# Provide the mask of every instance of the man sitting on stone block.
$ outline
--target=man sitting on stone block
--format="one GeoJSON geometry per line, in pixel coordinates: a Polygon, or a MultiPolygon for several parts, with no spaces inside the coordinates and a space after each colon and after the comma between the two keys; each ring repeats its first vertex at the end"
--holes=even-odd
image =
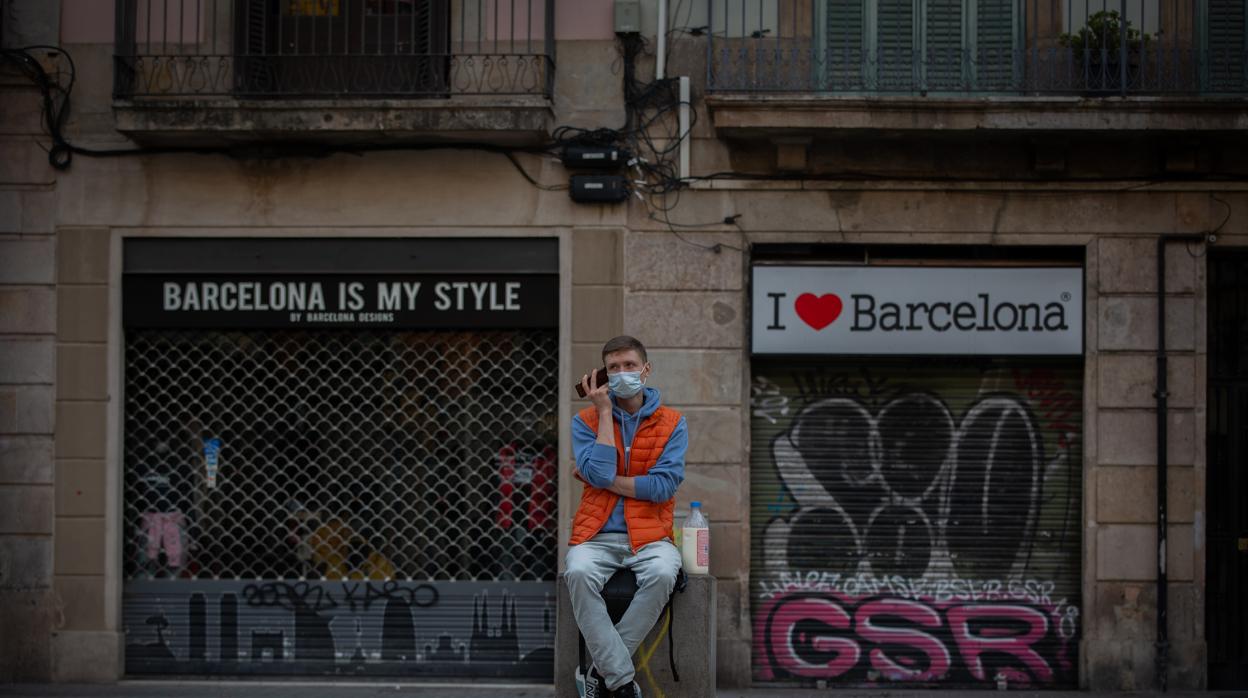
{"type": "Polygon", "coordinates": [[[607,384],[598,386],[594,370],[582,378],[582,386],[592,404],[574,416],[571,429],[577,476],[585,484],[573,523],[565,577],[575,618],[594,664],[585,677],[585,697],[641,697],[631,658],[661,613],[673,589],[681,564],[681,555],[671,540],[676,489],[684,479],[684,462],[688,441],[687,423],[681,413],[661,405],[659,390],[644,385],[652,370],[643,345],[637,339],[623,335],[606,342],[601,353],[608,376],[607,384]],[[613,626],[601,592],[606,582],[621,568],[632,569],[637,579],[637,592],[619,623],[613,626]]]}

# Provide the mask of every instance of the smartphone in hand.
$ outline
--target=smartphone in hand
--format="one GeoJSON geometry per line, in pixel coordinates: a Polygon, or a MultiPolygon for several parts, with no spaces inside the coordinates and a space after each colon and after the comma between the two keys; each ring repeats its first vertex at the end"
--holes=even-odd
{"type": "MultiPolygon", "coordinates": [[[[595,372],[596,376],[594,380],[594,384],[599,387],[608,383],[608,374],[606,368],[600,368],[595,372]]],[[[575,385],[575,389],[579,398],[585,398],[587,394],[584,389],[581,382],[578,380],[575,385]]]]}

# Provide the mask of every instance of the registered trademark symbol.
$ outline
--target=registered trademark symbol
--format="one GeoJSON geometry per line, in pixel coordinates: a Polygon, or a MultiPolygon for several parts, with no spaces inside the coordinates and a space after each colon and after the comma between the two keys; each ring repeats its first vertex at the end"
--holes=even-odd
{"type": "Polygon", "coordinates": [[[1070,301],[1072,297],[1069,292],[1063,292],[1060,297],[1061,301],[1065,302],[1070,301]]]}

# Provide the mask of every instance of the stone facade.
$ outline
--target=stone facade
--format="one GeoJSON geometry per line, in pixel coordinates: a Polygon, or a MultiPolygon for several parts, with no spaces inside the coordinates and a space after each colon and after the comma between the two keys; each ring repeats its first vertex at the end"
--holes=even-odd
{"type": "MultiPolygon", "coordinates": [[[[0,641],[0,680],[47,680],[52,666],[51,634],[59,613],[54,586],[54,535],[56,523],[55,458],[56,390],[57,257],[54,230],[55,183],[36,145],[41,132],[38,92],[7,65],[0,68],[0,598],[6,630],[0,641]]],[[[56,37],[55,13],[33,6],[5,24],[5,46],[12,40],[43,43],[56,37]]]]}
{"type": "MultiPolygon", "coordinates": [[[[671,220],[686,225],[677,236],[636,201],[611,206],[574,205],[565,192],[536,190],[498,154],[439,150],[245,160],[196,154],[76,160],[66,173],[51,170],[40,147],[37,95],[19,76],[0,72],[0,602],[6,631],[0,639],[0,680],[116,680],[123,664],[118,539],[120,492],[120,248],[128,237],[559,236],[564,254],[563,415],[579,407],[566,386],[598,361],[601,342],[623,331],[646,341],[664,399],[687,415],[692,436],[680,502],[703,500],[712,521],[712,572],[718,580],[716,652],[720,687],[747,686],[751,680],[749,469],[750,302],[747,288],[751,245],[827,243],[1078,247],[1084,250],[1086,308],[1082,685],[1093,689],[1136,690],[1152,688],[1156,560],[1154,354],[1156,334],[1156,236],[1214,230],[1228,211],[1217,245],[1248,246],[1248,192],[1241,182],[1136,182],[1144,150],[1166,145],[1127,139],[1095,160],[1074,146],[1061,146],[1068,180],[1020,181],[1005,175],[1035,160],[1025,113],[993,121],[1011,134],[999,148],[971,131],[953,146],[911,129],[892,111],[893,132],[876,139],[816,139],[796,161],[791,140],[778,153],[767,129],[784,122],[784,106],[743,112],[730,104],[709,105],[695,85],[694,173],[775,171],[803,161],[821,176],[805,180],[711,181],[684,192],[671,220]],[[889,178],[833,177],[840,170],[889,172],[889,178]],[[718,107],[737,138],[716,133],[718,107]]],[[[1170,687],[1200,689],[1205,683],[1203,537],[1206,325],[1204,258],[1176,244],[1168,250],[1166,340],[1170,353],[1170,687]]],[[[553,123],[594,127],[621,123],[619,79],[608,69],[616,54],[606,25],[592,38],[560,39],[553,123]]],[[[68,133],[80,145],[125,144],[110,113],[110,46],[62,36],[86,84],[68,133]]],[[[559,508],[563,539],[577,497],[568,453],[562,453],[559,508]]],[[[551,185],[565,183],[567,173],[548,157],[523,154],[517,158],[536,179],[551,185]]],[[[673,66],[682,73],[705,75],[696,44],[673,47],[673,66]]],[[[787,127],[828,135],[806,113],[787,127]]],[[[1225,135],[1212,135],[1198,147],[1218,149],[1225,135]]],[[[1199,123],[1222,122],[1219,111],[1199,123]]]]}

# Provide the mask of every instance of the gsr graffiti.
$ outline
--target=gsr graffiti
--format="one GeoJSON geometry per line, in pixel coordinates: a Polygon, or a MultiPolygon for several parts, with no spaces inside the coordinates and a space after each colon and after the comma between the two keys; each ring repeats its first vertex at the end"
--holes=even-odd
{"type": "Polygon", "coordinates": [[[1013,685],[1057,684],[1074,672],[1078,616],[1058,608],[1003,602],[939,603],[873,595],[855,600],[831,591],[794,591],[771,599],[757,616],[755,648],[761,648],[763,661],[758,678],[765,680],[790,679],[820,679],[867,683],[886,681],[975,683],[1002,679],[1013,685]]]}
{"type": "Polygon", "coordinates": [[[874,685],[896,682],[949,685],[989,685],[1003,680],[1014,687],[1076,685],[1079,640],[1080,376],[1077,365],[1024,366],[982,361],[937,365],[897,362],[837,369],[820,366],[778,366],[754,376],[751,398],[753,439],[769,446],[769,458],[755,460],[752,481],[754,555],[751,580],[754,678],[761,681],[874,685]]]}

